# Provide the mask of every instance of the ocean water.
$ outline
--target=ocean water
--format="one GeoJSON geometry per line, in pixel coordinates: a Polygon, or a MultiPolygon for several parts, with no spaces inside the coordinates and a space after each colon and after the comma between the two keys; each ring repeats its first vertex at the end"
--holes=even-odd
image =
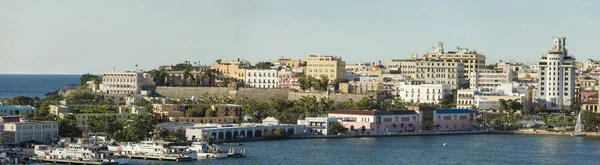
{"type": "Polygon", "coordinates": [[[175,164],[232,165],[236,164],[245,165],[294,165],[298,164],[357,165],[419,164],[428,165],[444,165],[448,164],[465,165],[505,165],[535,165],[539,164],[550,165],[585,165],[600,164],[600,138],[560,136],[508,135],[479,134],[481,135],[429,136],[393,137],[361,138],[333,139],[311,139],[272,141],[248,142],[234,148],[246,148],[247,158],[234,158],[215,160],[203,160],[188,162],[169,162],[149,160],[130,160],[130,164],[136,165],[149,164],[175,164]],[[447,146],[442,145],[447,142],[447,146]]]}
{"type": "Polygon", "coordinates": [[[32,97],[36,96],[43,97],[44,94],[63,88],[65,84],[79,84],[81,75],[20,75],[0,74],[0,98],[8,98],[21,95],[24,96],[32,97]]]}

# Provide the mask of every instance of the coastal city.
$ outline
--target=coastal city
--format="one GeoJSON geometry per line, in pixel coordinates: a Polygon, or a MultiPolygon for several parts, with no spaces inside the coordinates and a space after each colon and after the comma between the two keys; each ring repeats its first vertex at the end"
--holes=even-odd
{"type": "Polygon", "coordinates": [[[129,159],[149,159],[159,161],[189,161],[198,159],[243,158],[247,154],[241,142],[293,139],[351,138],[389,136],[417,136],[483,134],[544,134],[574,136],[599,136],[596,132],[600,123],[598,89],[600,62],[590,59],[577,59],[568,53],[565,37],[548,37],[548,49],[536,63],[522,63],[518,61],[486,61],[486,55],[473,48],[447,49],[441,41],[425,54],[412,54],[398,60],[346,63],[341,55],[311,55],[296,59],[280,57],[276,60],[251,62],[243,59],[216,59],[211,65],[202,65],[197,60],[159,66],[152,70],[120,70],[115,67],[101,75],[87,74],[80,76],[80,84],[65,84],[63,88],[39,97],[18,96],[2,99],[0,110],[2,144],[14,147],[4,151],[4,162],[40,162],[82,164],[126,164],[129,159]]]}
{"type": "Polygon", "coordinates": [[[359,165],[369,164],[394,165],[591,165],[600,163],[600,59],[597,41],[600,36],[600,1],[486,1],[468,0],[392,1],[351,1],[203,0],[112,0],[92,1],[70,0],[0,0],[0,165],[39,165],[62,164],[97,165],[359,165]]]}

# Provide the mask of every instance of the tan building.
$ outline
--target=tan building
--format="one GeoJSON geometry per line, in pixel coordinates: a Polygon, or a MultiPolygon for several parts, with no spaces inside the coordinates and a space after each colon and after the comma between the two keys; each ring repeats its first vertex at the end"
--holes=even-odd
{"type": "Polygon", "coordinates": [[[210,66],[210,69],[213,69],[219,73],[227,77],[233,78],[239,80],[240,82],[244,82],[246,78],[246,70],[247,66],[246,62],[240,61],[223,61],[222,63],[216,64],[210,66]]]}
{"type": "Polygon", "coordinates": [[[234,116],[224,116],[220,117],[169,117],[169,122],[180,122],[199,123],[215,123],[228,124],[232,124],[241,122],[241,121],[238,117],[234,116]]]}
{"type": "Polygon", "coordinates": [[[239,105],[231,104],[216,104],[218,105],[213,105],[212,104],[211,109],[216,111],[218,117],[231,116],[241,117],[240,118],[244,116],[244,110],[243,106],[239,105]]]}
{"type": "Polygon", "coordinates": [[[302,61],[301,59],[296,59],[284,58],[282,57],[277,60],[273,60],[272,63],[277,64],[282,64],[288,67],[293,68],[297,67],[301,67],[303,62],[302,61]]]}
{"type": "Polygon", "coordinates": [[[323,75],[329,78],[330,82],[332,82],[336,79],[341,78],[345,78],[346,71],[345,67],[345,63],[340,57],[334,56],[325,56],[311,55],[307,57],[306,75],[312,77],[319,79],[323,75]]]}
{"type": "Polygon", "coordinates": [[[470,50],[466,48],[461,48],[459,47],[457,51],[451,51],[445,52],[444,50],[443,43],[440,42],[436,48],[435,46],[433,52],[425,55],[424,58],[427,60],[433,59],[435,60],[437,59],[448,62],[456,62],[464,64],[464,76],[467,80],[469,78],[470,74],[480,68],[484,68],[485,66],[486,56],[478,52],[474,49],[470,50]]]}
{"type": "Polygon", "coordinates": [[[159,116],[160,117],[164,120],[168,120],[170,116],[171,117],[184,117],[187,110],[192,109],[200,108],[205,109],[209,107],[209,105],[199,104],[153,104],[153,108],[152,112],[155,116],[159,116]]]}
{"type": "Polygon", "coordinates": [[[343,94],[362,94],[373,93],[378,92],[383,90],[383,83],[381,82],[366,82],[350,81],[352,82],[344,83],[340,83],[339,86],[339,92],[343,94]]]}

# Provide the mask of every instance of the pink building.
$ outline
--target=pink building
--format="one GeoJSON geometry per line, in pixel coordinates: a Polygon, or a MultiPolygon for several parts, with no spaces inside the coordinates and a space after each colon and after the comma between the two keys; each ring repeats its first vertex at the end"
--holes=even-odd
{"type": "Polygon", "coordinates": [[[595,99],[599,98],[598,97],[598,90],[585,90],[581,91],[579,95],[580,99],[580,102],[588,102],[588,100],[596,98],[595,99]]]}
{"type": "Polygon", "coordinates": [[[342,120],[342,125],[347,128],[351,131],[355,131],[360,134],[383,134],[397,132],[411,132],[416,130],[419,128],[418,115],[416,111],[408,110],[396,110],[392,111],[376,110],[336,110],[329,113],[328,116],[331,118],[337,118],[342,120]]]}
{"type": "Polygon", "coordinates": [[[438,130],[442,131],[455,130],[464,130],[471,129],[472,127],[471,123],[473,118],[472,115],[473,111],[466,109],[439,109],[434,111],[434,114],[433,123],[437,131],[438,130]]]}

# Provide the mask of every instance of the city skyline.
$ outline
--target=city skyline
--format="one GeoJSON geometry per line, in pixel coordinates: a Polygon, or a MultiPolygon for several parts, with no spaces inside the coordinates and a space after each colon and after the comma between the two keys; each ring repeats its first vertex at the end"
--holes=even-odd
{"type": "Polygon", "coordinates": [[[280,57],[305,59],[310,54],[340,56],[346,63],[387,61],[394,59],[410,58],[411,54],[423,55],[439,42],[444,42],[447,50],[453,50],[458,46],[477,50],[487,56],[486,64],[494,63],[501,59],[531,63],[535,62],[552,47],[552,36],[563,36],[567,38],[567,49],[579,61],[596,57],[595,39],[600,37],[600,33],[595,30],[600,28],[600,11],[594,10],[593,6],[599,6],[600,2],[526,1],[513,1],[491,2],[469,1],[401,2],[391,1],[369,4],[359,1],[314,1],[290,2],[268,1],[180,1],[176,3],[156,1],[106,1],[98,2],[66,1],[0,1],[0,55],[4,62],[0,67],[0,74],[63,74],[100,73],[110,71],[113,66],[117,71],[134,70],[136,64],[145,70],[154,69],[161,65],[174,64],[185,61],[197,61],[209,65],[217,59],[245,59],[254,63],[258,61],[270,61],[280,57]]]}

